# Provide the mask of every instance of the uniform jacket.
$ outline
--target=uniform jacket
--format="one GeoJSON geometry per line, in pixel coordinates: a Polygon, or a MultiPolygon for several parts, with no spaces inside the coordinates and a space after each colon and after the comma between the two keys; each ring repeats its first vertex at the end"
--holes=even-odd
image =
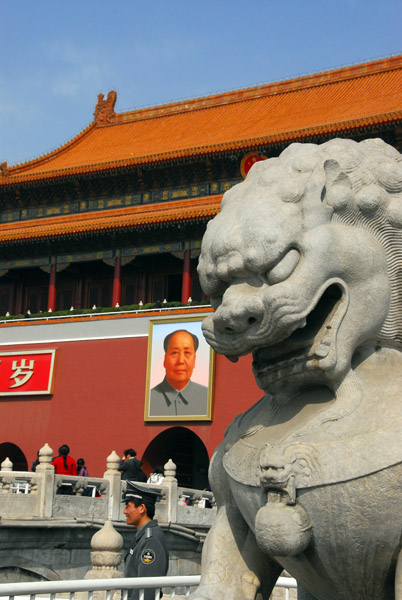
{"type": "MultiPolygon", "coordinates": [[[[124,577],[152,577],[165,576],[168,570],[169,562],[169,554],[167,544],[162,530],[158,525],[157,520],[151,520],[139,529],[136,534],[129,550],[125,557],[124,572],[124,577]]],[[[145,600],[154,600],[155,594],[153,589],[149,589],[145,591],[145,600]]],[[[139,596],[139,590],[133,590],[129,596],[130,600],[138,600],[139,596]]]]}
{"type": "Polygon", "coordinates": [[[151,390],[149,406],[149,416],[206,416],[208,413],[208,388],[190,380],[184,390],[178,391],[170,385],[166,378],[151,390]]]}

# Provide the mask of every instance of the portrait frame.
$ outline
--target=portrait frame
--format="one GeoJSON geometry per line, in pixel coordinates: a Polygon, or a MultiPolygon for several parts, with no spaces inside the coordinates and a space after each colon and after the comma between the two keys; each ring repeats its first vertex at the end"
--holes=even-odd
{"type": "MultiPolygon", "coordinates": [[[[144,410],[144,421],[211,421],[212,419],[215,354],[202,335],[201,327],[204,316],[192,316],[190,317],[179,317],[150,319],[149,324],[146,383],[144,410]],[[184,330],[197,337],[199,344],[196,354],[195,366],[190,378],[191,385],[195,388],[197,396],[194,403],[199,407],[194,409],[194,414],[191,414],[191,392],[183,390],[183,395],[190,394],[189,401],[185,410],[187,414],[169,414],[173,410],[168,403],[172,396],[164,396],[165,399],[155,400],[156,393],[155,388],[165,380],[166,371],[164,365],[165,350],[163,344],[166,336],[180,330],[184,330]]],[[[177,407],[180,412],[180,401],[177,407]]],[[[158,397],[162,398],[160,392],[158,397]]]]}

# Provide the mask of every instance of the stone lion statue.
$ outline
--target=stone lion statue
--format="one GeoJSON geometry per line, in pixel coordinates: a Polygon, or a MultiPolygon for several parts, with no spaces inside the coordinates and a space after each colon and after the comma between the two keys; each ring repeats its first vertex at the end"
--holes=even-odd
{"type": "Polygon", "coordinates": [[[402,156],[379,138],[359,142],[336,139],[322,144],[292,144],[278,157],[254,164],[245,181],[225,193],[221,211],[209,224],[203,240],[199,266],[201,284],[215,311],[203,321],[203,332],[210,346],[233,361],[252,352],[254,377],[265,396],[233,421],[211,460],[210,481],[218,503],[218,515],[204,545],[201,585],[190,597],[194,600],[241,600],[268,599],[282,568],[298,579],[299,598],[322,600],[402,600],[402,354],[402,156]]]}

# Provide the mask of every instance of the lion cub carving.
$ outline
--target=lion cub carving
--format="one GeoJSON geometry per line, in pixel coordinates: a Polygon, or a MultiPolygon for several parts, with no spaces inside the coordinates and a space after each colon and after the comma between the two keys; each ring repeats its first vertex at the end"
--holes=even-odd
{"type": "Polygon", "coordinates": [[[218,504],[218,516],[207,538],[203,554],[201,586],[190,596],[194,600],[241,600],[268,599],[283,567],[299,581],[299,597],[321,600],[402,600],[401,557],[402,511],[402,235],[402,156],[378,138],[359,142],[337,139],[321,144],[292,144],[278,157],[254,164],[245,181],[224,194],[221,213],[210,222],[202,243],[199,271],[202,286],[216,311],[203,322],[204,335],[214,349],[232,360],[251,352],[253,356],[253,373],[265,396],[230,425],[211,462],[210,479],[218,504]]]}

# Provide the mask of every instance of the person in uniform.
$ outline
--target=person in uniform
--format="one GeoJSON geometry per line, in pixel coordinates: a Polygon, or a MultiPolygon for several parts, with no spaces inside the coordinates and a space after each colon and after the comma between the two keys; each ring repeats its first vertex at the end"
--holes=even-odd
{"type": "Polygon", "coordinates": [[[190,379],[194,369],[196,360],[196,354],[199,344],[198,337],[186,330],[176,330],[168,335],[164,340],[165,357],[163,365],[167,374],[163,381],[151,389],[149,405],[149,416],[206,416],[208,412],[208,388],[190,379]]]}
{"type": "MultiPolygon", "coordinates": [[[[154,517],[156,500],[161,496],[158,492],[135,482],[127,481],[127,487],[122,500],[126,504],[124,512],[127,524],[135,527],[137,531],[132,543],[125,557],[124,568],[124,577],[152,577],[165,576],[168,570],[169,562],[169,553],[164,534],[154,517]]],[[[155,596],[154,588],[145,589],[144,600],[154,600],[155,596]]],[[[133,590],[129,595],[129,600],[139,600],[139,590],[133,590]]]]}

